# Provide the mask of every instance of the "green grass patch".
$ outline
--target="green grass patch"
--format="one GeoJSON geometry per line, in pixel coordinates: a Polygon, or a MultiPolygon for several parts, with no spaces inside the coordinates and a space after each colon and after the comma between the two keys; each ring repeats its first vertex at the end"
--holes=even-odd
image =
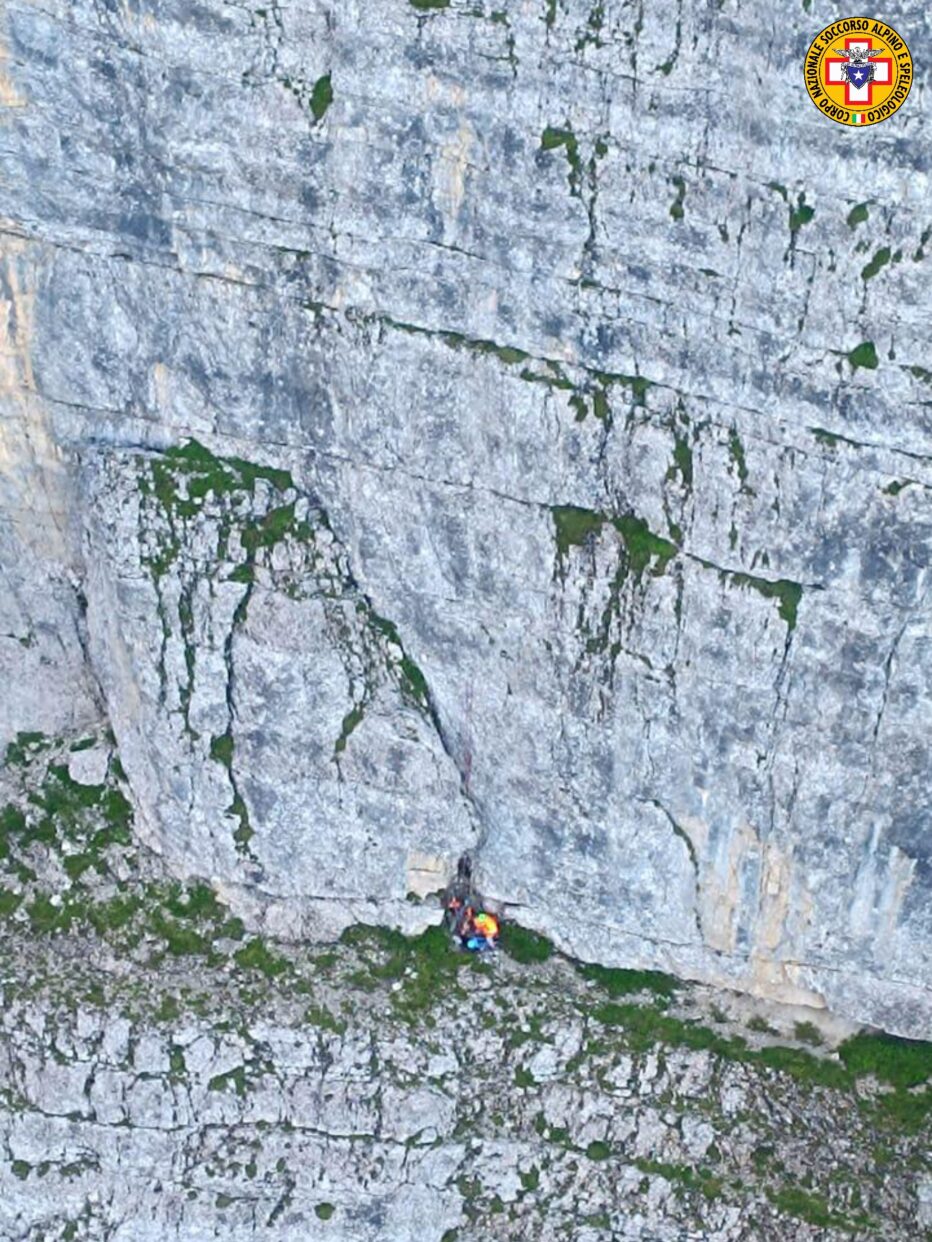
{"type": "Polygon", "coordinates": [[[212,759],[222,764],[228,769],[231,769],[234,751],[234,740],[232,734],[228,732],[220,736],[212,736],[210,747],[210,755],[212,759]]]}
{"type": "MultiPolygon", "coordinates": [[[[450,348],[467,351],[476,355],[494,357],[504,364],[510,366],[516,365],[529,359],[530,355],[525,351],[517,347],[502,345],[491,340],[472,338],[459,333],[445,332],[441,334],[442,341],[450,348]]],[[[410,329],[402,325],[394,325],[412,331],[421,331],[416,329],[410,329]]]]}
{"type": "Polygon", "coordinates": [[[402,691],[419,706],[426,706],[429,700],[429,694],[427,682],[421,669],[406,653],[402,658],[400,663],[401,683],[402,691]]]}
{"type": "Polygon", "coordinates": [[[595,1006],[592,1012],[594,1018],[604,1025],[624,1028],[627,1045],[637,1051],[647,1050],[658,1042],[700,1050],[707,1050],[731,1059],[746,1060],[749,1055],[745,1039],[737,1036],[729,1038],[695,1022],[668,1016],[658,1009],[635,1004],[609,1001],[595,1006]]]}
{"type": "Polygon", "coordinates": [[[601,388],[595,388],[592,394],[593,414],[595,418],[607,425],[611,423],[611,414],[607,392],[601,388]]]}
{"type": "Polygon", "coordinates": [[[63,859],[63,866],[66,873],[72,881],[78,880],[87,871],[99,863],[99,859],[93,854],[87,852],[68,856],[63,859]]]}
{"type": "Polygon", "coordinates": [[[869,218],[869,209],[867,203],[861,203],[854,206],[849,213],[847,217],[847,223],[849,228],[853,230],[860,224],[867,222],[869,218]]]}
{"type": "Polygon", "coordinates": [[[669,209],[669,214],[675,221],[679,222],[684,218],[685,212],[684,206],[686,191],[686,184],[684,178],[676,176],[672,178],[672,183],[677,191],[676,196],[669,209]]]}
{"type": "Polygon", "coordinates": [[[840,441],[840,437],[822,428],[811,428],[812,434],[817,442],[831,448],[835,448],[840,441]]]}
{"type": "Polygon", "coordinates": [[[397,930],[357,923],[343,931],[340,942],[361,950],[366,961],[366,969],[354,973],[350,980],[366,990],[372,990],[384,981],[401,981],[403,987],[390,993],[391,1004],[398,1016],[410,1023],[427,1017],[435,1004],[448,1004],[451,998],[460,999],[464,994],[455,981],[460,969],[482,969],[482,963],[472,955],[455,951],[445,927],[439,926],[428,927],[421,935],[408,938],[397,930]]]}
{"type": "Polygon", "coordinates": [[[131,827],[133,820],[132,806],[119,788],[106,788],[99,800],[98,805],[109,827],[108,844],[130,845],[132,840],[131,827]]]}
{"type": "Polygon", "coordinates": [[[778,615],[786,622],[788,631],[793,631],[797,625],[798,609],[803,591],[801,584],[788,580],[782,579],[774,581],[742,573],[731,573],[727,575],[735,586],[752,588],[766,598],[778,600],[778,615]]]}
{"type": "Polygon", "coordinates": [[[236,490],[240,486],[253,494],[257,480],[267,480],[280,492],[294,487],[293,479],[289,472],[259,465],[239,458],[219,458],[192,437],[184,445],[168,448],[162,456],[188,473],[204,477],[210,485],[200,484],[198,490],[203,494],[208,490],[219,492],[236,490]]]}
{"type": "Polygon", "coordinates": [[[175,1022],[181,1015],[181,1008],[177,997],[172,994],[164,994],[161,999],[159,1006],[153,1014],[155,1021],[162,1023],[175,1022]]]}
{"type": "Polygon", "coordinates": [[[740,485],[744,487],[748,477],[748,473],[743,446],[737,431],[732,430],[729,437],[729,456],[737,471],[740,485]]]}
{"type": "Polygon", "coordinates": [[[347,1023],[343,1020],[338,1018],[327,1009],[321,1006],[311,1005],[305,1013],[305,1021],[311,1025],[338,1035],[344,1035],[347,1029],[347,1023]]]}
{"type": "MultiPolygon", "coordinates": [[[[427,681],[421,669],[406,653],[396,626],[393,622],[377,614],[373,609],[358,604],[359,611],[365,611],[370,625],[400,651],[399,675],[402,694],[420,708],[427,708],[429,704],[429,690],[427,681]]],[[[348,718],[344,719],[344,728],[348,718]]]]}
{"type": "Polygon", "coordinates": [[[320,1202],[315,1207],[315,1213],[320,1220],[327,1221],[332,1217],[335,1211],[335,1207],[332,1203],[326,1202],[320,1202]]]}
{"type": "Polygon", "coordinates": [[[878,359],[875,346],[872,341],[865,341],[860,344],[850,351],[846,356],[852,368],[876,369],[878,365],[878,359]]]}
{"type": "Polygon", "coordinates": [[[0,887],[0,918],[6,918],[11,916],[19,907],[22,900],[21,896],[1,886],[0,887]]]}
{"type": "Polygon", "coordinates": [[[847,1040],[838,1049],[839,1055],[848,1069],[855,1075],[872,1074],[880,1080],[900,1089],[918,1086],[932,1078],[932,1042],[914,1041],[887,1034],[871,1034],[861,1033],[847,1040]]]}
{"type": "Polygon", "coordinates": [[[634,1161],[636,1167],[645,1173],[660,1176],[672,1183],[681,1185],[688,1190],[701,1193],[710,1200],[719,1197],[722,1192],[722,1180],[714,1176],[708,1168],[693,1169],[687,1166],[678,1164],[670,1164],[639,1158],[634,1161]]]}
{"type": "Polygon", "coordinates": [[[645,521],[631,514],[613,520],[613,524],[622,536],[627,552],[631,570],[638,579],[649,566],[652,574],[658,576],[663,574],[670,559],[677,554],[677,546],[670,541],[651,532],[645,521]]]}
{"type": "Polygon", "coordinates": [[[570,547],[584,545],[591,535],[599,535],[605,520],[602,514],[586,509],[573,506],[558,506],[551,509],[555,530],[558,560],[562,563],[568,555],[570,547]]]}
{"type": "Polygon", "coordinates": [[[594,980],[611,998],[649,991],[665,997],[673,997],[678,987],[678,981],[672,976],[659,972],[647,970],[633,970],[586,963],[579,966],[579,972],[584,978],[594,980]]]}
{"type": "Polygon", "coordinates": [[[615,383],[620,384],[631,392],[634,405],[643,408],[646,403],[646,393],[652,386],[653,382],[644,376],[637,375],[633,376],[617,373],[598,372],[598,377],[604,385],[615,383]]]}
{"type": "Polygon", "coordinates": [[[208,1090],[218,1092],[234,1091],[239,1098],[245,1097],[247,1090],[246,1066],[240,1065],[230,1071],[213,1077],[208,1081],[208,1090]]]}
{"type": "Polygon", "coordinates": [[[742,1036],[727,1037],[695,1021],[676,1018],[655,1007],[609,1001],[593,1007],[592,1016],[604,1025],[623,1029],[626,1046],[636,1051],[646,1051],[657,1043],[708,1051],[725,1059],[758,1064],[789,1075],[800,1082],[837,1090],[848,1090],[853,1086],[854,1076],[846,1066],[822,1057],[817,1057],[803,1050],[782,1045],[769,1046],[758,1050],[750,1049],[742,1036]]]}
{"type": "Polygon", "coordinates": [[[234,841],[241,852],[248,853],[249,849],[249,843],[255,834],[252,828],[247,807],[241,795],[238,791],[234,794],[232,802],[227,812],[232,815],[238,820],[239,824],[233,834],[234,841]]]}
{"type": "Polygon", "coordinates": [[[71,924],[71,914],[67,907],[54,905],[49,896],[45,894],[38,894],[25,909],[33,932],[39,935],[49,935],[56,932],[68,930],[71,924]]]}
{"type": "Polygon", "coordinates": [[[552,127],[548,127],[543,130],[541,141],[541,148],[544,150],[552,150],[576,141],[575,136],[571,130],[552,127]]]}
{"type": "MultiPolygon", "coordinates": [[[[141,476],[140,487],[144,494],[152,494],[161,506],[172,525],[178,520],[191,519],[199,513],[206,498],[211,495],[218,498],[242,492],[254,495],[257,482],[263,480],[282,492],[294,486],[290,473],[234,458],[219,458],[196,440],[189,440],[183,445],[169,448],[157,459],[148,461],[149,474],[141,476]]],[[[173,532],[172,541],[149,566],[156,578],[160,577],[176,558],[180,549],[177,535],[173,532]]],[[[272,536],[258,524],[253,529],[252,539],[260,542],[272,536]]],[[[272,523],[272,528],[283,519],[279,518],[272,523]]]]}
{"type": "Polygon", "coordinates": [[[355,706],[347,713],[342,722],[341,733],[335,744],[335,753],[339,754],[345,750],[348,739],[364,717],[364,710],[361,704],[355,706]]]}
{"type": "Polygon", "coordinates": [[[149,920],[149,929],[158,938],[163,941],[169,954],[176,957],[191,956],[208,956],[211,951],[211,941],[192,928],[168,918],[159,910],[151,914],[149,920]]]}
{"type": "Polygon", "coordinates": [[[225,909],[218,900],[214,891],[209,885],[199,882],[184,888],[178,883],[171,885],[165,901],[166,908],[174,917],[185,920],[201,921],[208,920],[218,922],[224,917],[225,909]]]}
{"type": "Polygon", "coordinates": [[[0,810],[0,857],[4,858],[9,856],[11,841],[22,837],[25,833],[27,823],[25,813],[13,804],[8,804],[0,810]]]}
{"type": "Polygon", "coordinates": [[[261,939],[255,938],[233,954],[234,960],[243,969],[258,971],[270,979],[280,976],[288,970],[290,965],[287,959],[272,954],[261,939]]]}
{"type": "Polygon", "coordinates": [[[238,916],[234,916],[225,920],[218,929],[218,936],[224,938],[235,940],[242,940],[245,935],[245,927],[243,922],[238,916]]]}
{"type": "Polygon", "coordinates": [[[32,800],[49,814],[67,820],[75,818],[81,811],[95,806],[99,803],[104,787],[100,786],[86,785],[74,781],[65,765],[55,764],[49,766],[47,778],[40,795],[33,795],[32,800]]]}
{"type": "Polygon", "coordinates": [[[514,923],[510,922],[502,927],[500,943],[502,950],[518,963],[528,965],[548,960],[554,952],[554,947],[551,941],[538,933],[514,923]]]}
{"type": "Polygon", "coordinates": [[[802,227],[810,222],[814,218],[815,210],[812,206],[805,204],[805,194],[803,193],[798,198],[796,207],[790,209],[789,224],[791,235],[795,235],[802,227]]]}
{"type": "Polygon", "coordinates": [[[391,643],[401,648],[402,644],[396,625],[388,619],[379,615],[374,610],[368,609],[368,619],[370,624],[391,643]]]}
{"type": "Polygon", "coordinates": [[[684,437],[676,436],[674,444],[674,458],[675,470],[679,472],[685,488],[691,489],[693,482],[693,454],[688,442],[684,437]]]}
{"type": "Polygon", "coordinates": [[[600,1140],[594,1140],[588,1144],[585,1153],[587,1158],[593,1161],[601,1161],[609,1158],[612,1154],[612,1150],[608,1143],[600,1140]]]}
{"type": "Polygon", "coordinates": [[[39,753],[51,744],[44,734],[40,732],[18,732],[14,741],[8,744],[5,753],[5,764],[12,766],[23,766],[29,763],[39,753]]]}
{"type": "Polygon", "coordinates": [[[63,839],[80,840],[96,866],[101,852],[112,845],[130,845],[131,839],[132,808],[120,789],[102,786],[86,786],[74,781],[64,765],[51,765],[40,790],[29,795],[29,803],[40,813],[27,816],[9,806],[0,816],[0,855],[8,854],[11,838],[15,836],[22,847],[37,842],[51,847],[63,839]],[[105,820],[104,827],[92,831],[96,812],[105,820]]]}
{"type": "Polygon", "coordinates": [[[519,1172],[519,1177],[522,1186],[525,1191],[533,1191],[538,1188],[540,1180],[539,1170],[537,1166],[532,1166],[531,1169],[525,1172],[519,1172]]]}
{"type": "Polygon", "coordinates": [[[889,247],[882,247],[876,251],[871,260],[866,264],[861,273],[862,279],[866,282],[874,277],[890,262],[891,256],[891,251],[889,247]]]}
{"type": "Polygon", "coordinates": [[[915,1133],[924,1127],[932,1114],[932,1095],[929,1091],[915,1092],[899,1088],[878,1100],[875,1109],[875,1116],[883,1123],[903,1133],[915,1133]]]}
{"type": "Polygon", "coordinates": [[[771,1069],[789,1074],[799,1081],[838,1090],[849,1089],[854,1081],[844,1066],[833,1061],[814,1056],[803,1050],[780,1045],[774,1045],[757,1050],[749,1057],[771,1069]]]}
{"type": "Polygon", "coordinates": [[[272,509],[262,517],[245,525],[241,533],[241,541],[247,552],[252,556],[260,549],[271,549],[295,531],[295,504],[291,503],[272,509]]]}
{"type": "Polygon", "coordinates": [[[806,1021],[794,1023],[794,1034],[796,1039],[812,1046],[819,1046],[824,1042],[822,1034],[819,1030],[813,1023],[806,1021]]]}
{"type": "Polygon", "coordinates": [[[775,1191],[767,1190],[768,1197],[778,1210],[815,1226],[826,1228],[833,1227],[850,1228],[849,1222],[843,1217],[831,1212],[823,1196],[806,1191],[798,1187],[785,1187],[775,1191]]]}
{"type": "Polygon", "coordinates": [[[103,935],[119,931],[130,924],[143,905],[142,898],[134,895],[118,895],[104,902],[95,903],[87,908],[87,920],[97,933],[103,935]]]}
{"type": "Polygon", "coordinates": [[[331,77],[329,73],[317,79],[313,87],[310,100],[310,108],[316,121],[320,121],[332,103],[333,97],[331,77]]]}
{"type": "Polygon", "coordinates": [[[548,126],[543,131],[541,137],[541,150],[550,151],[563,148],[570,169],[568,178],[572,194],[578,194],[580,189],[582,166],[576,135],[569,127],[556,127],[548,126]]]}

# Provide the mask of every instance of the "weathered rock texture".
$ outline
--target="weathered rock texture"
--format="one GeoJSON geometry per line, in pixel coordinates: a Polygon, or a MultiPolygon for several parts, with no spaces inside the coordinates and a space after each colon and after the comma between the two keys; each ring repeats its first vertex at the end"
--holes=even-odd
{"type": "Polygon", "coordinates": [[[461,848],[474,847],[484,887],[580,957],[651,966],[835,1010],[914,1036],[932,1031],[928,745],[930,496],[928,115],[923,75],[930,46],[926,6],[896,3],[883,14],[909,39],[920,78],[896,119],[861,133],[827,123],[802,94],[802,51],[835,10],[781,12],[763,3],[671,7],[596,0],[394,0],[261,6],[180,0],[120,5],[9,0],[3,26],[0,210],[3,217],[2,621],[0,731],[64,734],[99,718],[112,723],[144,837],[177,873],[210,879],[248,919],[289,935],[326,935],[362,915],[411,926],[418,913],[404,895],[439,887],[461,848]]]}
{"type": "Polygon", "coordinates": [[[438,926],[415,938],[358,924],[333,947],[289,946],[252,936],[206,884],[172,882],[158,857],[135,843],[121,769],[108,739],[89,735],[67,746],[22,741],[12,753],[12,799],[0,808],[0,1234],[4,1242],[190,1242],[210,1238],[277,1238],[298,1242],[465,1242],[466,1238],[656,1242],[838,1242],[853,1235],[889,1242],[932,1239],[932,1163],[929,1156],[932,1045],[860,1034],[833,1018],[679,982],[669,976],[583,965],[554,954],[546,941],[510,924],[491,960],[455,952],[438,926]]]}
{"type": "Polygon", "coordinates": [[[288,1002],[288,987],[261,990],[261,1004],[244,1005],[220,982],[205,995],[184,972],[136,971],[135,985],[86,996],[80,965],[58,963],[61,980],[25,999],[7,985],[0,1031],[0,1074],[5,1100],[0,1125],[0,1238],[118,1242],[190,1242],[194,1239],[272,1237],[290,1242],[455,1242],[477,1235],[518,1242],[715,1239],[719,1242],[841,1242],[852,1235],[895,1242],[932,1237],[926,1140],[874,1129],[853,1102],[826,1088],[805,1089],[782,1075],[720,1060],[706,1051],[638,1047],[588,1017],[593,1000],[564,967],[528,978],[501,961],[496,978],[469,979],[462,999],[437,996],[438,1029],[431,1031],[398,1023],[387,987],[380,996],[355,991],[345,981],[348,954],[337,965],[311,971],[317,1001],[341,979],[342,1018],[300,996],[288,1002]],[[468,1010],[476,1029],[442,1018],[454,1005],[468,1010]],[[182,1013],[165,1003],[180,993],[182,1013]],[[226,1022],[216,1021],[218,997],[226,1022]]]}

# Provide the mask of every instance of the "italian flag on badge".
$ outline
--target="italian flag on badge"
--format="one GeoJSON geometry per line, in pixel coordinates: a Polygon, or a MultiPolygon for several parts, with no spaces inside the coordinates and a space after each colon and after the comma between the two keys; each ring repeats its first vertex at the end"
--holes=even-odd
{"type": "Polygon", "coordinates": [[[863,123],[863,118],[864,114],[856,113],[852,112],[850,115],[851,123],[857,125],[863,123]]]}

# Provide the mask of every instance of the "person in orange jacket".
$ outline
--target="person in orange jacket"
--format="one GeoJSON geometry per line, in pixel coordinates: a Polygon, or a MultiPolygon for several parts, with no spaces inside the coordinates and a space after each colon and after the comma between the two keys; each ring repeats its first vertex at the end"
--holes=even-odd
{"type": "Polygon", "coordinates": [[[467,854],[459,860],[456,880],[450,885],[445,898],[445,921],[456,941],[461,947],[474,952],[483,951],[497,947],[500,930],[499,919],[482,908],[481,900],[472,888],[471,860],[467,854]]]}

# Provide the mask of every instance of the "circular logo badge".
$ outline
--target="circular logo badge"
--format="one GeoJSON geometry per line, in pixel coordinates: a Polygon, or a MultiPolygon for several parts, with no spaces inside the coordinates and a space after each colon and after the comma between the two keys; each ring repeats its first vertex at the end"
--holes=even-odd
{"type": "Polygon", "coordinates": [[[840,124],[858,126],[875,124],[894,115],[906,100],[912,83],[913,69],[911,55],[905,42],[897,32],[883,22],[866,18],[846,18],[834,22],[819,33],[811,44],[806,55],[804,77],[807,91],[814,104],[824,115],[840,124]]]}

